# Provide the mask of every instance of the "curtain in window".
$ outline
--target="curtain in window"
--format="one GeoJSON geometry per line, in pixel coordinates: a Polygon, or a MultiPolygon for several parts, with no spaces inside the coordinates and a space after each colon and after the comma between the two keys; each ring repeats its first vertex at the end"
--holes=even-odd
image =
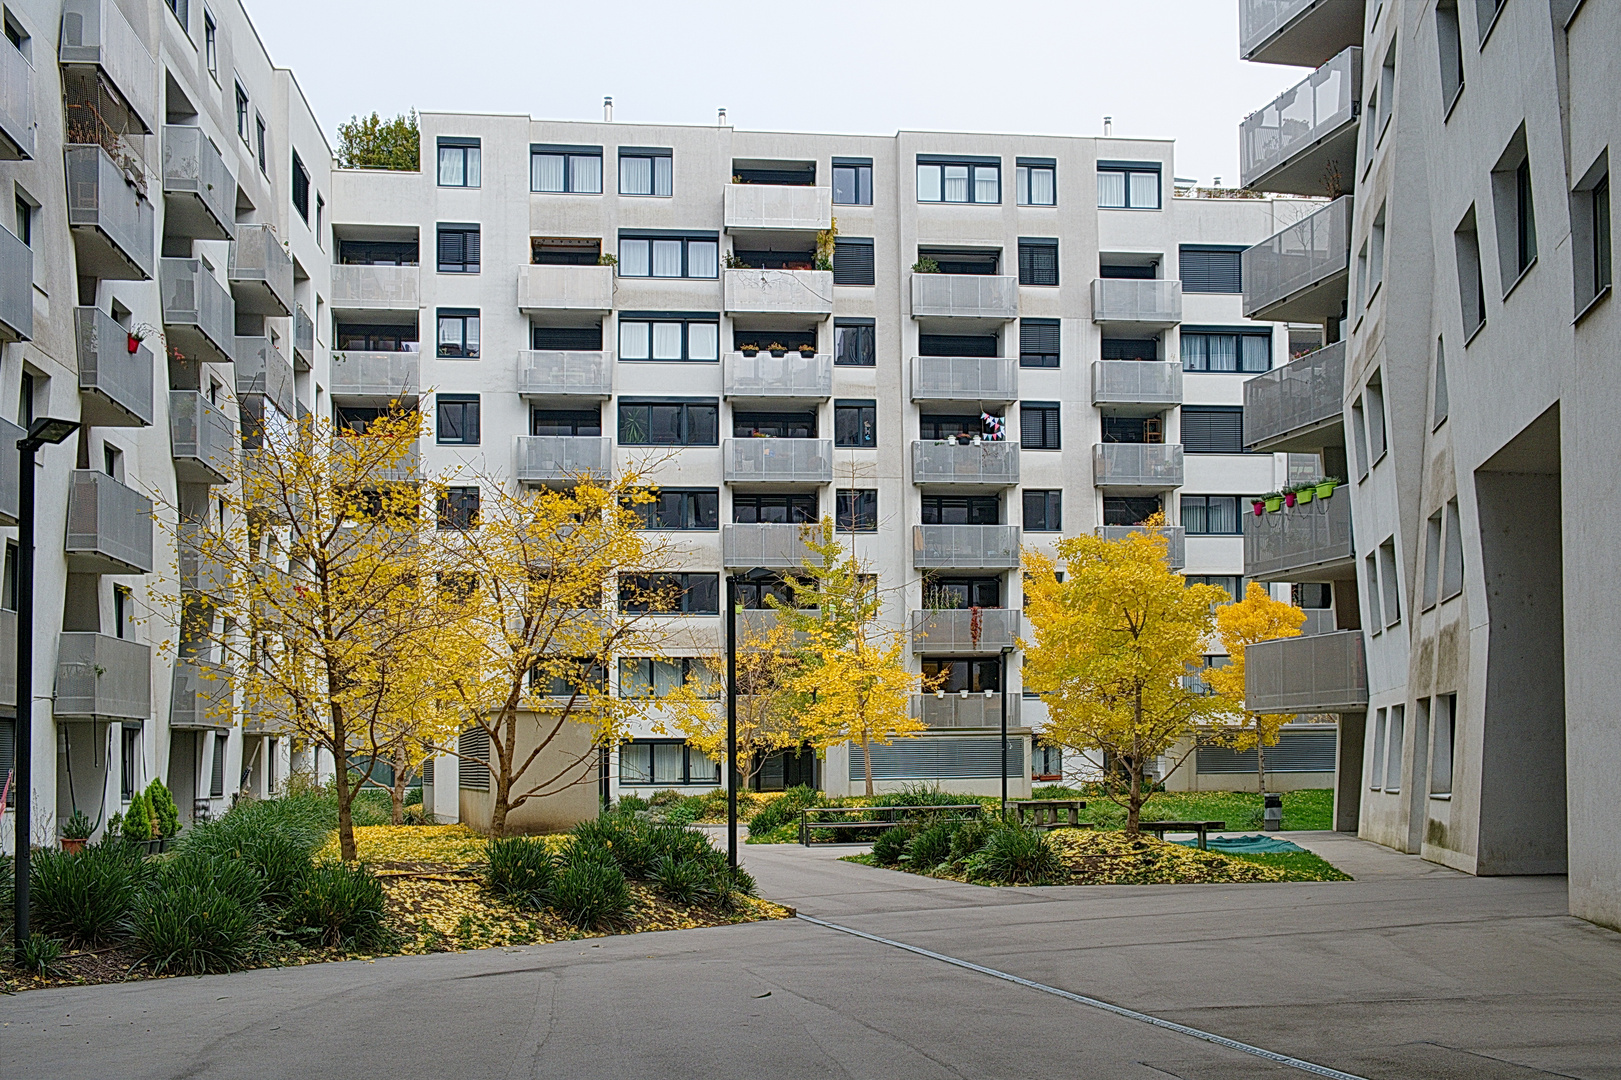
{"type": "Polygon", "coordinates": [[[1180,346],[1184,371],[1201,371],[1206,369],[1207,359],[1204,335],[1183,333],[1180,339],[1180,346]]]}
{"type": "Polygon", "coordinates": [[[718,243],[711,241],[688,241],[687,246],[688,270],[686,275],[693,278],[710,278],[718,276],[718,243]]]}
{"type": "Polygon", "coordinates": [[[695,322],[687,324],[688,342],[688,359],[697,360],[718,360],[718,323],[695,322]]]}
{"type": "Polygon", "coordinates": [[[442,186],[463,186],[465,173],[464,166],[464,147],[440,147],[439,152],[439,170],[438,183],[442,186]]]}
{"type": "Polygon", "coordinates": [[[968,166],[954,165],[945,165],[942,170],[944,179],[943,189],[945,202],[969,202],[968,190],[968,178],[969,170],[968,166]]]}
{"type": "Polygon", "coordinates": [[[1126,178],[1124,173],[1115,171],[1099,171],[1097,180],[1098,186],[1098,207],[1103,208],[1121,208],[1126,206],[1126,178]]]}
{"type": "Polygon", "coordinates": [[[1271,342],[1269,337],[1258,335],[1246,335],[1241,338],[1242,360],[1242,370],[1248,373],[1265,372],[1271,369],[1271,342]]]}
{"type": "Polygon", "coordinates": [[[552,154],[533,154],[531,161],[531,182],[532,190],[538,192],[565,192],[565,156],[552,154]]]}
{"type": "Polygon", "coordinates": [[[481,147],[464,147],[465,169],[465,186],[472,187],[481,187],[481,147]]]}
{"type": "Polygon", "coordinates": [[[682,358],[682,324],[678,322],[660,322],[652,324],[652,358],[659,360],[678,360],[682,358]]]}
{"type": "Polygon", "coordinates": [[[999,171],[996,167],[984,166],[975,168],[975,188],[974,201],[980,203],[994,204],[1000,202],[999,189],[999,171]]]}
{"type": "Polygon", "coordinates": [[[657,698],[666,698],[683,684],[682,667],[680,660],[654,660],[652,664],[653,668],[653,695],[657,698]]]}
{"type": "Polygon", "coordinates": [[[1225,335],[1206,335],[1207,365],[1205,370],[1216,372],[1236,372],[1238,368],[1238,359],[1237,355],[1238,341],[1237,336],[1225,335]]]}
{"type": "Polygon", "coordinates": [[[1206,532],[1213,534],[1233,535],[1240,532],[1236,497],[1212,497],[1208,500],[1207,509],[1206,532]]]}
{"type": "Polygon", "coordinates": [[[619,354],[621,359],[633,360],[649,358],[649,337],[650,323],[632,321],[620,323],[619,354]]]}
{"type": "Polygon", "coordinates": [[[1053,205],[1055,201],[1055,170],[1043,168],[1029,169],[1029,179],[1030,183],[1029,200],[1032,205],[1053,205]]]}
{"type": "Polygon", "coordinates": [[[627,697],[647,697],[652,691],[651,660],[644,658],[621,658],[620,663],[620,695],[627,697]]]}
{"type": "Polygon", "coordinates": [[[700,753],[692,752],[689,756],[690,777],[689,782],[693,784],[718,784],[720,780],[720,763],[700,753]]]}
{"type": "Polygon", "coordinates": [[[649,747],[645,744],[625,743],[620,748],[619,757],[620,767],[619,771],[621,782],[631,784],[648,784],[652,782],[652,774],[648,751],[649,747]]]}
{"type": "Polygon", "coordinates": [[[1135,208],[1157,208],[1160,204],[1160,178],[1157,172],[1134,172],[1130,174],[1131,196],[1130,205],[1135,208]]]}
{"type": "Polygon", "coordinates": [[[623,239],[620,241],[619,272],[620,276],[646,277],[651,273],[650,251],[650,241],[643,239],[623,239]]]}
{"type": "Polygon", "coordinates": [[[620,171],[620,191],[624,194],[652,194],[652,171],[653,159],[642,157],[621,157],[619,161],[620,171]]]}
{"type": "Polygon", "coordinates": [[[576,193],[602,193],[602,158],[596,155],[574,155],[569,158],[569,167],[571,179],[569,189],[576,193]]]}
{"type": "Polygon", "coordinates": [[[672,192],[672,162],[670,157],[659,157],[652,160],[653,194],[659,196],[670,196],[672,192]]]}
{"type": "Polygon", "coordinates": [[[652,277],[682,277],[682,254],[683,242],[679,240],[654,240],[652,244],[652,277]]]}
{"type": "Polygon", "coordinates": [[[677,743],[656,743],[652,745],[653,757],[653,784],[680,784],[684,782],[684,745],[677,743]]]}
{"type": "Polygon", "coordinates": [[[1181,506],[1182,523],[1188,535],[1202,535],[1208,532],[1207,504],[1203,497],[1184,497],[1181,506]]]}

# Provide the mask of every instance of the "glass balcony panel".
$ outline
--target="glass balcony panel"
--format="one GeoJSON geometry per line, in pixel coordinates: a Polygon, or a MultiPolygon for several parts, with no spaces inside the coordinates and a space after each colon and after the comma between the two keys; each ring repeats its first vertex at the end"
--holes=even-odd
{"type": "Polygon", "coordinates": [[[1166,327],[1178,324],[1182,319],[1182,289],[1180,280],[1162,280],[1098,278],[1092,282],[1093,322],[1101,324],[1111,323],[1135,325],[1142,327],[1166,327]]]}
{"type": "Polygon", "coordinates": [[[804,565],[813,555],[804,542],[804,532],[799,524],[723,524],[722,530],[723,564],[727,569],[792,569],[804,565]]]}
{"type": "Polygon", "coordinates": [[[1286,229],[1246,250],[1242,255],[1243,309],[1246,318],[1285,321],[1320,322],[1340,314],[1345,302],[1349,255],[1352,197],[1344,195],[1286,229]]]}
{"type": "Polygon", "coordinates": [[[74,145],[64,149],[65,174],[68,196],[68,221],[74,235],[78,273],[110,280],[151,280],[156,264],[155,212],[138,183],[99,145],[74,145]]]}
{"type": "Polygon", "coordinates": [[[235,234],[236,183],[230,174],[218,149],[200,128],[168,124],[163,130],[162,162],[165,203],[164,231],[170,236],[211,240],[230,240],[235,234]]]}
{"type": "Polygon", "coordinates": [[[367,265],[334,264],[331,268],[332,305],[337,310],[402,310],[416,312],[420,306],[421,266],[367,265]]]}
{"type": "Polygon", "coordinates": [[[33,158],[35,148],[34,113],[32,95],[32,69],[19,50],[0,50],[0,160],[24,160],[33,158]]]}
{"type": "MultiPolygon", "coordinates": [[[[17,614],[13,611],[0,609],[0,655],[15,657],[17,642],[17,614]]],[[[17,702],[16,665],[12,664],[0,664],[0,706],[15,708],[17,702]]]]}
{"type": "Polygon", "coordinates": [[[236,339],[234,368],[236,380],[236,391],[239,396],[256,395],[263,397],[272,404],[286,417],[291,419],[295,413],[296,399],[294,371],[273,340],[267,336],[254,337],[240,337],[236,339]]]}
{"type": "Polygon", "coordinates": [[[309,371],[314,361],[315,349],[314,322],[300,304],[295,308],[293,340],[294,366],[296,371],[309,371]]]}
{"type": "Polygon", "coordinates": [[[1247,380],[1244,386],[1244,444],[1253,451],[1309,449],[1308,442],[1290,446],[1282,444],[1306,436],[1321,429],[1341,426],[1343,422],[1346,343],[1342,341],[1312,352],[1274,370],[1247,380]]]}
{"type": "Polygon", "coordinates": [[[952,569],[1017,569],[1021,564],[1021,528],[1013,525],[915,525],[913,529],[913,553],[912,564],[915,569],[939,568],[952,569]]]}
{"type": "Polygon", "coordinates": [[[103,634],[86,632],[64,632],[59,635],[52,713],[59,719],[129,720],[143,721],[151,717],[151,649],[144,644],[103,634]]]}
{"type": "Polygon", "coordinates": [[[150,499],[106,474],[95,470],[75,470],[70,481],[66,539],[69,572],[99,574],[145,574],[153,570],[153,513],[150,499]]]}
{"type": "Polygon", "coordinates": [[[17,442],[26,434],[21,427],[0,418],[0,525],[13,526],[17,524],[20,502],[20,453],[17,449],[17,442]]]}
{"type": "MultiPolygon", "coordinates": [[[[983,693],[918,694],[912,696],[912,716],[926,724],[931,729],[1000,729],[1003,709],[1003,696],[999,691],[987,696],[983,693]]],[[[1009,694],[1006,699],[1007,726],[1011,729],[1019,726],[1021,697],[1017,694],[1009,694]]],[[[990,753],[994,768],[995,747],[990,753]]]]}
{"type": "Polygon", "coordinates": [[[114,0],[63,0],[58,58],[63,66],[95,66],[129,106],[132,118],[145,133],[156,131],[157,116],[157,63],[114,0]]]}
{"type": "Polygon", "coordinates": [[[236,227],[236,238],[231,244],[228,276],[238,309],[244,312],[275,317],[287,317],[293,314],[295,303],[293,296],[294,276],[291,256],[270,224],[244,224],[236,227]]]}
{"type": "Polygon", "coordinates": [[[928,440],[914,440],[912,450],[913,484],[957,484],[1002,487],[1016,485],[1019,481],[1019,444],[1003,440],[966,444],[928,440]]]}
{"type": "Polygon", "coordinates": [[[1246,60],[1303,67],[1316,67],[1345,48],[1361,43],[1365,19],[1364,0],[1240,0],[1240,57],[1246,60]]]}
{"type": "Polygon", "coordinates": [[[1020,611],[1016,609],[996,608],[967,608],[961,609],[915,610],[911,612],[910,625],[913,653],[948,654],[993,654],[1015,646],[1020,629],[1020,611]]]}
{"type": "Polygon", "coordinates": [[[911,400],[915,402],[968,403],[983,405],[1005,405],[1017,400],[1019,368],[1016,358],[951,357],[945,356],[918,356],[912,358],[912,377],[911,400]]]}
{"type": "Polygon", "coordinates": [[[170,726],[173,730],[227,728],[233,726],[233,700],[231,671],[217,664],[199,659],[177,659],[174,664],[170,726]]]}
{"type": "Polygon", "coordinates": [[[724,477],[727,483],[797,483],[824,484],[832,482],[832,441],[821,439],[772,438],[768,439],[728,439],[723,441],[724,477]]]}
{"type": "Polygon", "coordinates": [[[724,191],[723,203],[724,225],[728,231],[753,230],[814,232],[830,229],[832,222],[832,193],[829,187],[754,184],[728,184],[724,191]]]}
{"type": "Polygon", "coordinates": [[[1323,191],[1324,177],[1331,169],[1347,177],[1354,173],[1357,137],[1357,120],[1360,112],[1362,56],[1360,47],[1348,48],[1265,107],[1245,119],[1241,126],[1241,185],[1271,192],[1318,195],[1323,191]]]}
{"type": "Polygon", "coordinates": [[[171,391],[169,396],[171,443],[177,481],[218,485],[231,479],[236,449],[235,427],[229,416],[202,393],[195,391],[171,391]]]}
{"type": "Polygon", "coordinates": [[[783,357],[774,357],[767,351],[762,351],[753,356],[735,352],[725,354],[723,358],[723,395],[729,399],[746,398],[813,400],[824,400],[831,396],[832,376],[832,355],[816,354],[807,357],[796,351],[787,352],[783,357]]]}
{"type": "Polygon", "coordinates": [[[1098,360],[1093,365],[1092,403],[1098,406],[1120,406],[1143,405],[1168,406],[1180,405],[1183,400],[1183,370],[1180,363],[1164,361],[1132,360],[1098,360]]]}
{"type": "Polygon", "coordinates": [[[335,398],[359,399],[383,406],[391,402],[412,402],[419,396],[420,352],[366,352],[347,350],[332,353],[329,393],[335,398]]]}
{"type": "Polygon", "coordinates": [[[218,280],[201,259],[163,258],[161,262],[160,285],[162,294],[164,326],[170,347],[181,354],[179,358],[194,362],[230,363],[235,345],[235,323],[236,305],[231,294],[218,280]]]}
{"type": "Polygon", "coordinates": [[[74,310],[74,319],[82,420],[89,425],[111,427],[137,427],[150,425],[154,418],[154,355],[144,342],[135,342],[126,329],[105,312],[93,307],[79,307],[74,310]]]}
{"type": "Polygon", "coordinates": [[[928,274],[913,273],[911,281],[912,317],[917,318],[957,318],[1005,321],[1016,319],[1019,314],[1018,280],[1016,276],[928,274]]]}
{"type": "Polygon", "coordinates": [[[1182,486],[1184,481],[1183,452],[1181,444],[1149,443],[1100,443],[1094,445],[1094,484],[1101,488],[1164,490],[1182,486]]]}
{"type": "Polygon", "coordinates": [[[605,477],[612,468],[611,440],[606,437],[584,436],[520,436],[517,441],[515,478],[522,483],[572,483],[585,473],[605,477]]]}
{"type": "MultiPolygon", "coordinates": [[[[1163,526],[1159,531],[1167,540],[1167,551],[1170,567],[1175,570],[1181,570],[1186,564],[1186,537],[1185,528],[1181,526],[1163,526]]],[[[1142,526],[1102,526],[1100,533],[1103,539],[1113,541],[1120,540],[1131,534],[1147,531],[1142,526]]]]}
{"type": "Polygon", "coordinates": [[[0,343],[7,341],[28,341],[33,335],[34,290],[33,285],[33,252],[8,230],[0,227],[0,343]]]}
{"type": "Polygon", "coordinates": [[[1245,708],[1262,713],[1337,713],[1366,710],[1368,702],[1368,684],[1362,631],[1349,630],[1256,642],[1245,649],[1245,708]]]}
{"type": "Polygon", "coordinates": [[[182,590],[220,601],[227,600],[231,594],[230,569],[219,557],[220,539],[199,523],[182,523],[179,527],[177,541],[180,583],[182,590]]]}
{"type": "Polygon", "coordinates": [[[613,376],[613,353],[605,351],[522,351],[518,360],[518,393],[526,398],[577,397],[596,399],[606,399],[612,396],[613,376]]]}
{"type": "Polygon", "coordinates": [[[1245,575],[1262,581],[1309,581],[1351,576],[1354,568],[1351,501],[1348,490],[1342,488],[1329,498],[1316,498],[1310,503],[1256,516],[1252,512],[1244,515],[1245,575]]]}

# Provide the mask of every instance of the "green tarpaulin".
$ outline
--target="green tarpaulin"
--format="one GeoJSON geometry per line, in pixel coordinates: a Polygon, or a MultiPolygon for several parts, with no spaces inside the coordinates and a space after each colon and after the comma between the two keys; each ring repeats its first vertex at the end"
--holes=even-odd
{"type": "MultiPolygon", "coordinates": [[[[1207,844],[1209,850],[1232,854],[1291,853],[1305,851],[1305,849],[1287,840],[1263,835],[1248,835],[1239,837],[1209,837],[1207,844]]],[[[1175,841],[1185,846],[1197,847],[1197,839],[1175,841]]]]}

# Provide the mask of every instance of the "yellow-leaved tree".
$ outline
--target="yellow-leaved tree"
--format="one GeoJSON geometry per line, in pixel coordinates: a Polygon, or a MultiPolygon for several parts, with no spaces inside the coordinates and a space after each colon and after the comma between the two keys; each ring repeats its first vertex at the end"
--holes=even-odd
{"type": "Polygon", "coordinates": [[[1266,792],[1265,749],[1277,743],[1281,726],[1290,719],[1292,714],[1262,714],[1241,708],[1245,692],[1245,650],[1248,645],[1263,641],[1298,636],[1307,615],[1301,608],[1274,599],[1263,585],[1251,580],[1241,601],[1221,606],[1216,613],[1217,633],[1230,659],[1228,666],[1205,670],[1204,678],[1211,688],[1234,704],[1239,723],[1218,736],[1218,740],[1238,751],[1257,750],[1258,791],[1266,792]]]}
{"type": "MultiPolygon", "coordinates": [[[[1039,551],[1024,552],[1026,614],[1034,636],[1022,642],[1024,685],[1043,694],[1049,716],[1042,738],[1076,750],[1102,752],[1109,797],[1127,809],[1127,833],[1137,834],[1143,805],[1153,793],[1146,774],[1150,764],[1186,739],[1191,747],[1200,735],[1229,718],[1230,704],[1221,696],[1205,694],[1186,677],[1201,667],[1206,643],[1213,630],[1213,606],[1228,596],[1219,586],[1189,585],[1170,568],[1162,516],[1154,515],[1143,530],[1113,541],[1091,536],[1065,538],[1057,546],[1065,577],[1060,582],[1054,561],[1039,551]]],[[[1186,753],[1165,774],[1186,760],[1186,753]]]]}

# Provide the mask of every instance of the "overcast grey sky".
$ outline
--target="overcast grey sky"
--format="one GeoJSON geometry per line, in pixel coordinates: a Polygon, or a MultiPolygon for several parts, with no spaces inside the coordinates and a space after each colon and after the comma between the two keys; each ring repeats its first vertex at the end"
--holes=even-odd
{"type": "Polygon", "coordinates": [[[1302,77],[1300,70],[1243,63],[1237,57],[1237,0],[980,0],[764,2],[609,0],[581,3],[462,0],[461,5],[399,0],[248,0],[249,11],[276,64],[292,67],[329,135],[350,115],[418,110],[519,113],[552,119],[598,119],[604,94],[614,96],[616,121],[713,123],[720,106],[736,128],[893,134],[897,129],[1007,131],[1073,135],[1101,134],[1103,116],[1113,116],[1115,136],[1175,137],[1178,176],[1236,184],[1238,122],[1302,77]]]}

